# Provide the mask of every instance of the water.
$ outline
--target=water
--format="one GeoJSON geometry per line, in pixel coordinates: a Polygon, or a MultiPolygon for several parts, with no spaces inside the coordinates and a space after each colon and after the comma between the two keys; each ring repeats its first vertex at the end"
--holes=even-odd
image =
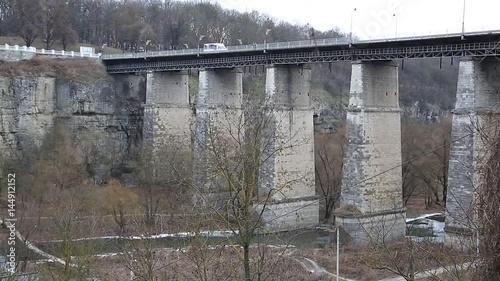
{"type": "MultiPolygon", "coordinates": [[[[321,229],[314,229],[310,230],[293,231],[262,235],[256,235],[253,245],[264,244],[279,247],[290,247],[310,249],[313,248],[323,248],[336,244],[336,237],[335,232],[321,229]]],[[[206,233],[196,241],[194,237],[186,233],[175,235],[159,235],[150,240],[152,248],[184,249],[188,247],[194,242],[213,247],[231,244],[238,244],[237,237],[224,233],[216,232],[218,233],[206,233]]],[[[444,243],[444,214],[433,214],[413,219],[407,219],[407,224],[406,235],[415,241],[429,241],[435,243],[444,243]]],[[[85,249],[86,254],[101,254],[122,252],[127,247],[135,247],[139,246],[145,241],[133,236],[131,240],[117,237],[103,237],[105,238],[85,239],[77,241],[73,245],[78,249],[85,249]]],[[[59,256],[61,241],[48,241],[35,243],[42,250],[53,255],[59,256]]]]}
{"type": "Polygon", "coordinates": [[[429,241],[435,243],[444,243],[444,236],[445,218],[444,214],[433,214],[414,219],[407,219],[407,228],[406,235],[415,241],[429,241]]]}
{"type": "MultiPolygon", "coordinates": [[[[264,244],[279,247],[312,248],[323,248],[335,243],[335,233],[323,230],[304,230],[298,231],[283,232],[274,234],[256,235],[253,245],[264,244]]],[[[185,249],[190,246],[193,242],[201,243],[202,245],[214,247],[224,245],[233,244],[238,244],[237,237],[224,234],[212,234],[207,237],[198,237],[196,241],[194,237],[187,237],[183,234],[177,236],[171,235],[158,235],[158,237],[150,240],[151,247],[158,248],[185,249]]],[[[86,239],[73,242],[74,248],[92,252],[86,254],[101,254],[121,252],[127,247],[134,247],[141,246],[141,243],[145,243],[144,240],[135,238],[131,239],[127,239],[115,237],[107,237],[98,239],[86,239]]],[[[60,256],[61,241],[46,241],[35,243],[41,250],[53,255],[60,256]]]]}

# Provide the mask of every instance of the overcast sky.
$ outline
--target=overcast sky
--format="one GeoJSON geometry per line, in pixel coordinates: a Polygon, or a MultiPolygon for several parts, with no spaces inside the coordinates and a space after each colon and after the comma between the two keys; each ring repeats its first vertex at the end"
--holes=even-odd
{"type": "MultiPolygon", "coordinates": [[[[348,34],[351,29],[351,18],[353,34],[363,39],[374,38],[395,37],[396,33],[400,36],[406,36],[432,33],[461,32],[464,2],[463,0],[212,0],[219,2],[223,7],[237,10],[242,12],[255,10],[265,13],[274,18],[297,24],[310,24],[316,29],[325,31],[335,27],[348,34]]],[[[500,29],[500,0],[466,0],[465,19],[465,30],[470,31],[500,29]]]]}

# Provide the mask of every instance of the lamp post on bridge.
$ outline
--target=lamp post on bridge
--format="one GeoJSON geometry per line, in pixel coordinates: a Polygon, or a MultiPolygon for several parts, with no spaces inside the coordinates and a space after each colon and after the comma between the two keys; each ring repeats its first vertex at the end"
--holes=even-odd
{"type": "Polygon", "coordinates": [[[349,38],[350,36],[350,41],[351,45],[353,42],[352,37],[353,33],[352,35],[353,31],[352,33],[353,29],[353,20],[354,12],[358,10],[355,7],[351,12],[351,18],[350,29],[350,33],[349,38]]]}
{"type": "Polygon", "coordinates": [[[396,14],[393,14],[393,16],[395,19],[395,37],[397,40],[398,36],[398,19],[396,14]]]}
{"type": "Polygon", "coordinates": [[[463,11],[462,29],[462,34],[461,39],[464,40],[465,32],[465,18],[466,4],[466,0],[464,0],[463,11]]]}
{"type": "Polygon", "coordinates": [[[201,46],[202,41],[206,36],[205,35],[201,35],[199,36],[198,45],[198,52],[200,52],[200,44],[201,46]]]}
{"type": "Polygon", "coordinates": [[[266,28],[264,42],[264,48],[266,48],[267,41],[267,37],[268,35],[272,30],[273,29],[266,28]]]}

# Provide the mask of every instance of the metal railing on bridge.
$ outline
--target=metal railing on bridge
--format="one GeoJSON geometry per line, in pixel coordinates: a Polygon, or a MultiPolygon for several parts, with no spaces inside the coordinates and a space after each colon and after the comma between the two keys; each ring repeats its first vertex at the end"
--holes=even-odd
{"type": "MultiPolygon", "coordinates": [[[[266,43],[243,45],[227,46],[227,50],[211,51],[206,52],[201,48],[174,50],[155,51],[132,53],[114,54],[102,55],[100,59],[105,60],[139,58],[161,57],[190,55],[207,54],[218,54],[251,51],[277,50],[294,49],[328,46],[347,46],[350,44],[366,44],[384,42],[391,42],[404,41],[421,40],[439,38],[444,38],[457,37],[463,35],[460,33],[447,33],[445,34],[425,35],[406,37],[398,37],[378,39],[362,40],[355,39],[352,41],[348,38],[341,37],[339,38],[317,39],[284,42],[266,43]]],[[[466,36],[493,34],[500,34],[500,30],[488,30],[486,31],[478,31],[465,33],[466,36]]]]}
{"type": "Polygon", "coordinates": [[[191,58],[183,60],[139,61],[128,62],[127,60],[122,60],[115,64],[107,64],[107,71],[111,73],[122,73],[156,71],[167,71],[187,69],[206,68],[223,68],[242,67],[254,65],[283,64],[324,63],[339,61],[368,60],[387,60],[411,58],[450,57],[475,56],[500,56],[500,42],[487,42],[485,43],[468,43],[444,45],[404,47],[373,48],[359,49],[351,49],[316,51],[318,52],[302,51],[287,53],[269,53],[251,54],[236,56],[208,58],[191,58]]]}

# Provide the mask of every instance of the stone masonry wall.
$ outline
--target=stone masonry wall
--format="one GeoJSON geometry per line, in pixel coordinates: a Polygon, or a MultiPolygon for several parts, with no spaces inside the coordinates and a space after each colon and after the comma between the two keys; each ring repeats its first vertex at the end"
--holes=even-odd
{"type": "MultiPolygon", "coordinates": [[[[208,175],[216,175],[220,173],[213,164],[209,151],[213,151],[208,147],[211,142],[215,142],[217,146],[223,145],[224,138],[230,138],[230,133],[238,133],[242,128],[243,123],[239,122],[242,117],[243,89],[243,82],[242,84],[243,72],[239,69],[206,69],[199,72],[199,91],[196,106],[196,125],[194,135],[194,148],[193,179],[196,185],[202,187],[202,191],[206,197],[213,199],[215,204],[224,197],[223,193],[227,192],[220,178],[214,177],[208,180],[208,175]]],[[[229,154],[231,147],[226,147],[229,154]]],[[[227,141],[228,146],[233,142],[227,141]]],[[[204,203],[198,200],[200,204],[204,203]]]]}
{"type": "Polygon", "coordinates": [[[14,61],[27,60],[31,59],[36,56],[36,53],[32,52],[24,51],[14,51],[0,50],[0,60],[7,61],[14,61]]]}
{"type": "Polygon", "coordinates": [[[147,94],[145,108],[145,134],[151,136],[150,143],[156,149],[163,149],[167,144],[172,148],[191,149],[191,129],[193,117],[189,96],[189,74],[185,71],[180,72],[153,72],[147,74],[147,94]]]}
{"type": "Polygon", "coordinates": [[[465,230],[473,226],[473,213],[472,207],[474,195],[474,189],[479,183],[478,164],[484,156],[480,137],[474,132],[476,128],[488,125],[484,114],[499,104],[500,100],[499,92],[500,88],[500,64],[494,59],[486,59],[482,61],[464,57],[460,63],[457,90],[457,99],[455,108],[453,112],[452,131],[452,140],[457,140],[452,143],[450,156],[447,197],[446,220],[446,231],[465,230]]]}
{"type": "Polygon", "coordinates": [[[288,230],[300,227],[309,227],[317,224],[319,220],[319,202],[315,197],[314,148],[314,135],[313,112],[310,93],[311,71],[309,67],[301,65],[297,66],[275,66],[267,67],[266,86],[266,95],[268,104],[274,119],[268,127],[264,143],[271,142],[264,156],[265,162],[261,165],[259,181],[259,196],[265,196],[269,192],[274,190],[273,202],[267,206],[264,217],[269,229],[276,230],[288,230]]]}
{"type": "Polygon", "coordinates": [[[351,85],[349,105],[347,109],[347,129],[346,133],[348,142],[344,157],[343,175],[340,202],[341,209],[336,212],[336,224],[343,228],[349,235],[352,241],[356,243],[381,242],[405,235],[405,213],[402,200],[401,141],[401,126],[400,121],[398,67],[394,62],[381,62],[354,62],[352,66],[351,85]]]}
{"type": "Polygon", "coordinates": [[[399,102],[398,73],[396,64],[390,62],[364,63],[352,63],[351,94],[347,111],[347,133],[348,143],[344,161],[341,202],[341,208],[353,207],[362,213],[378,212],[402,208],[401,146],[401,132],[399,102]]]}
{"type": "Polygon", "coordinates": [[[310,94],[311,70],[304,66],[273,66],[267,68],[266,94],[272,106],[275,120],[273,126],[274,147],[270,147],[276,155],[269,160],[273,174],[264,173],[266,177],[261,184],[261,192],[265,192],[271,188],[279,189],[283,186],[287,186],[282,191],[274,196],[278,200],[315,196],[314,151],[314,134],[313,113],[310,94]]]}

